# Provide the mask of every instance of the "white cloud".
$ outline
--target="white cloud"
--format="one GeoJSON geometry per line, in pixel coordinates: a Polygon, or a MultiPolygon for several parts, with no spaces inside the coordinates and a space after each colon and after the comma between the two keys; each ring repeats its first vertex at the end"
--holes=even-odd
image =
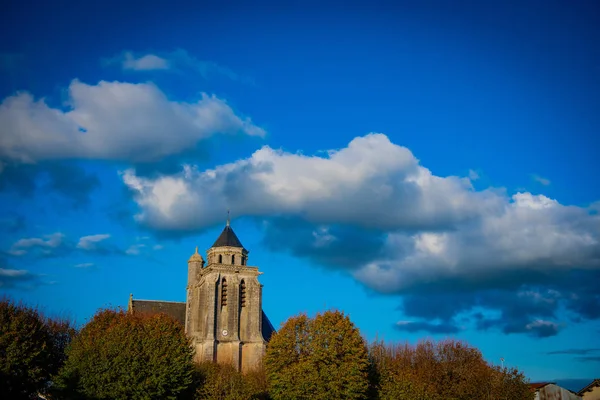
{"type": "Polygon", "coordinates": [[[97,234],[91,235],[81,237],[76,247],[85,250],[95,250],[97,243],[98,243],[107,239],[110,238],[110,234],[97,234]]]}
{"type": "Polygon", "coordinates": [[[436,176],[420,164],[408,149],[391,143],[385,135],[374,134],[354,139],[347,147],[322,157],[287,153],[263,147],[249,158],[202,172],[188,165],[181,173],[151,179],[138,177],[132,169],[122,173],[125,184],[136,193],[134,197],[141,210],[136,219],[154,229],[179,231],[199,229],[220,221],[226,208],[233,208],[238,215],[269,217],[275,215],[300,218],[316,225],[305,245],[321,251],[335,245],[336,239],[325,227],[330,224],[371,228],[385,232],[386,241],[380,254],[353,271],[355,277],[373,289],[384,292],[402,292],[421,285],[433,285],[442,281],[454,281],[464,285],[477,281],[493,286],[499,284],[501,275],[518,271],[563,271],[575,268],[600,269],[600,217],[589,209],[562,205],[554,199],[525,192],[507,196],[503,190],[474,190],[468,178],[436,176]]]}
{"type": "Polygon", "coordinates": [[[549,186],[551,183],[552,182],[548,179],[540,176],[536,174],[532,174],[531,176],[533,180],[545,186],[549,186]]]}
{"type": "Polygon", "coordinates": [[[16,278],[25,276],[29,274],[28,270],[24,270],[8,269],[0,268],[0,277],[16,278]]]}
{"type": "Polygon", "coordinates": [[[266,146],[257,151],[249,158],[202,172],[191,166],[186,166],[180,174],[152,179],[138,177],[132,169],[122,173],[125,184],[137,193],[136,199],[142,210],[138,220],[158,229],[194,229],[209,225],[221,219],[224,210],[231,207],[240,215],[270,216],[274,214],[299,215],[314,223],[338,222],[386,229],[400,226],[421,228],[470,219],[487,210],[491,212],[503,206],[497,195],[490,192],[475,192],[467,178],[451,177],[438,177],[422,166],[407,148],[392,144],[385,135],[372,134],[354,139],[345,149],[330,152],[327,157],[307,156],[282,152],[266,146]],[[188,209],[197,210],[191,218],[188,209]]]}
{"type": "Polygon", "coordinates": [[[355,272],[355,276],[370,287],[383,292],[400,292],[415,286],[433,282],[453,280],[462,283],[476,281],[481,284],[495,285],[494,281],[503,275],[521,270],[542,273],[553,271],[566,271],[573,268],[600,269],[600,217],[589,214],[586,209],[564,206],[542,195],[535,196],[529,193],[517,193],[505,202],[502,212],[495,214],[482,214],[478,220],[465,224],[458,224],[456,228],[447,232],[423,232],[412,234],[393,232],[388,234],[386,246],[383,252],[386,256],[372,262],[355,272]]]}
{"type": "Polygon", "coordinates": [[[139,255],[142,248],[146,247],[146,245],[144,244],[133,244],[135,245],[131,245],[125,252],[126,254],[131,255],[139,255]]]}
{"type": "Polygon", "coordinates": [[[96,85],[90,85],[74,80],[69,87],[69,111],[49,107],[43,99],[35,100],[31,94],[24,92],[6,98],[0,105],[0,124],[3,130],[0,140],[0,157],[25,162],[34,162],[42,160],[80,158],[137,161],[154,161],[168,155],[175,154],[192,147],[201,140],[216,134],[231,134],[242,133],[253,136],[262,136],[266,133],[248,118],[244,119],[236,115],[226,102],[214,96],[203,93],[201,99],[194,103],[172,101],[152,83],[100,82],[96,85]]]}
{"type": "Polygon", "coordinates": [[[470,169],[468,172],[469,179],[473,181],[478,180],[480,177],[477,171],[470,169]]]}
{"type": "Polygon", "coordinates": [[[38,248],[47,249],[53,249],[58,247],[63,244],[64,235],[58,232],[39,238],[24,238],[19,240],[12,245],[8,253],[15,256],[19,256],[27,254],[30,249],[38,248]]]}
{"type": "Polygon", "coordinates": [[[166,71],[179,74],[188,75],[199,75],[206,80],[216,75],[223,76],[231,80],[253,85],[256,83],[249,77],[240,75],[229,68],[218,64],[212,61],[201,60],[181,48],[171,52],[160,52],[156,54],[144,54],[138,53],[137,55],[130,51],[126,51],[112,58],[104,60],[106,64],[119,64],[123,70],[144,71],[166,71]]]}
{"type": "Polygon", "coordinates": [[[36,286],[40,284],[39,279],[40,275],[33,274],[29,271],[25,270],[11,269],[0,268],[0,289],[9,289],[14,288],[31,289],[36,286]]]}
{"type": "Polygon", "coordinates": [[[123,56],[122,64],[122,68],[128,70],[162,70],[170,68],[169,62],[165,59],[160,57],[153,54],[148,54],[137,58],[130,52],[126,52],[123,56]]]}
{"type": "Polygon", "coordinates": [[[94,264],[89,262],[87,263],[83,263],[77,264],[73,267],[78,268],[89,268],[95,265],[94,264]]]}

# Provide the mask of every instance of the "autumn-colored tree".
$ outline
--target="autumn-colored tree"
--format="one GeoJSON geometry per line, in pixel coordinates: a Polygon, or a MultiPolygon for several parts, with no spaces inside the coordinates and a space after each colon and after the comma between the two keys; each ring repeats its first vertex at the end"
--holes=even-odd
{"type": "Polygon", "coordinates": [[[67,360],[56,379],[54,398],[132,399],[172,399],[179,398],[192,389],[194,367],[192,362],[193,352],[182,325],[165,314],[150,315],[126,313],[122,311],[100,310],[75,338],[67,352],[67,360]]]}
{"type": "Polygon", "coordinates": [[[338,311],[328,311],[309,319],[305,314],[288,319],[279,331],[271,337],[265,358],[265,366],[269,383],[271,396],[275,399],[363,399],[367,397],[369,386],[369,361],[366,345],[358,330],[346,315],[338,311]]]}
{"type": "Polygon", "coordinates": [[[265,400],[269,399],[267,391],[267,387],[264,369],[258,368],[243,374],[230,365],[222,365],[210,362],[203,362],[197,368],[199,378],[198,387],[195,398],[199,400],[265,400]]]}
{"type": "Polygon", "coordinates": [[[2,299],[0,303],[0,398],[12,399],[29,398],[38,393],[44,393],[48,387],[51,376],[57,372],[64,362],[64,349],[70,341],[75,332],[69,322],[61,320],[46,318],[36,309],[20,304],[16,304],[8,299],[2,299]]]}
{"type": "Polygon", "coordinates": [[[375,342],[369,347],[370,357],[377,373],[378,397],[382,400],[400,399],[407,400],[464,400],[476,398],[483,399],[502,399],[511,400],[532,398],[525,377],[516,370],[502,370],[489,366],[484,360],[480,351],[460,341],[450,340],[436,342],[425,340],[412,347],[408,344],[387,346],[381,342],[375,342]]]}
{"type": "Polygon", "coordinates": [[[533,399],[536,395],[531,389],[529,384],[523,373],[515,368],[510,368],[495,366],[492,369],[492,374],[491,387],[489,395],[486,399],[510,400],[533,399]]]}

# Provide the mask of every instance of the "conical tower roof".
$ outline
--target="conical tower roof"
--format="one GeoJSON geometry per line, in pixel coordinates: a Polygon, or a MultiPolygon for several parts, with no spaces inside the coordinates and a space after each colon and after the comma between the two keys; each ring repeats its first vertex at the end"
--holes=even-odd
{"type": "Polygon", "coordinates": [[[212,248],[219,247],[229,246],[230,247],[235,247],[244,249],[244,247],[229,224],[229,222],[212,246],[212,248]]]}

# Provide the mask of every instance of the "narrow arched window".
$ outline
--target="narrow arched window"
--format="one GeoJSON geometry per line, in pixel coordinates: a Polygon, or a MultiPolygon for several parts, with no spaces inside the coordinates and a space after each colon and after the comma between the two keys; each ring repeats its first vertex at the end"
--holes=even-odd
{"type": "Polygon", "coordinates": [[[232,259],[231,263],[234,264],[235,264],[235,255],[232,255],[231,261],[232,259]]]}
{"type": "Polygon", "coordinates": [[[241,261],[241,265],[246,265],[246,257],[244,256],[242,256],[241,261]]]}
{"type": "Polygon", "coordinates": [[[240,305],[241,307],[245,307],[246,305],[246,287],[245,282],[243,279],[240,284],[240,305]]]}
{"type": "Polygon", "coordinates": [[[218,258],[218,263],[222,263],[222,255],[219,255],[218,258]]]}
{"type": "Polygon", "coordinates": [[[227,282],[225,278],[222,279],[221,298],[221,305],[222,307],[227,305],[227,282]]]}

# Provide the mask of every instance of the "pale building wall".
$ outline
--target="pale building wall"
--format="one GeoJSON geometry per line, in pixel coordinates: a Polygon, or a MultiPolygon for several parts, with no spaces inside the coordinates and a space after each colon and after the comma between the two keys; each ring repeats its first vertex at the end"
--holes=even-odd
{"type": "Polygon", "coordinates": [[[588,391],[582,394],[582,399],[585,400],[600,400],[600,386],[596,386],[590,391],[588,391]]]}
{"type": "Polygon", "coordinates": [[[536,400],[581,400],[582,397],[566,389],[561,387],[554,384],[548,384],[537,391],[536,396],[536,400]]]}

